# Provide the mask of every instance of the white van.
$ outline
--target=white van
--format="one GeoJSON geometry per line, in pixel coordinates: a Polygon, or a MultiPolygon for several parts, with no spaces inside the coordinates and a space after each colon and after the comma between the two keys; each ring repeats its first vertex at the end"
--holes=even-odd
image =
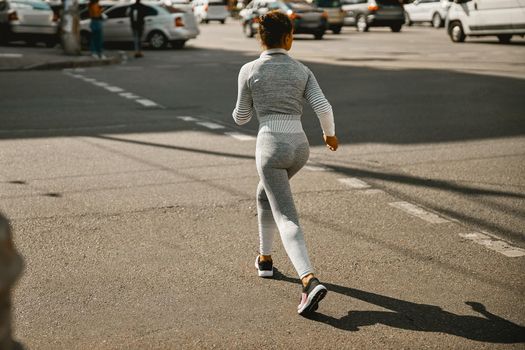
{"type": "Polygon", "coordinates": [[[513,35],[525,35],[525,0],[455,0],[448,12],[446,27],[453,42],[463,42],[467,36],[497,36],[500,42],[505,43],[509,43],[513,35]]]}
{"type": "Polygon", "coordinates": [[[227,18],[230,14],[228,8],[226,0],[193,0],[193,9],[196,20],[200,23],[208,23],[213,20],[224,24],[227,18]]]}

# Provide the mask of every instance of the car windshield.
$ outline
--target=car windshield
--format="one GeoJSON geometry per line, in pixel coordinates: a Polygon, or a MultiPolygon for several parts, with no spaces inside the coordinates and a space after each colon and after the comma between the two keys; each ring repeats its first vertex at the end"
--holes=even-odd
{"type": "Polygon", "coordinates": [[[341,4],[340,0],[317,0],[316,3],[318,7],[327,8],[336,8],[341,6],[341,4]]]}
{"type": "Polygon", "coordinates": [[[51,10],[50,6],[47,3],[38,1],[14,1],[11,3],[13,8],[20,9],[24,9],[24,8],[28,9],[41,10],[51,10]]]}
{"type": "Polygon", "coordinates": [[[375,1],[379,4],[377,5],[396,5],[400,6],[400,4],[399,0],[377,0],[375,1]]]}

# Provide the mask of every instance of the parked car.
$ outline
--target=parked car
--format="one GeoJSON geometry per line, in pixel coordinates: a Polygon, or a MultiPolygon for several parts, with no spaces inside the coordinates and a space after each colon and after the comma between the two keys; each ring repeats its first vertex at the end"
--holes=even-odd
{"type": "MultiPolygon", "coordinates": [[[[198,26],[192,13],[188,13],[170,6],[160,5],[158,3],[144,2],[143,4],[148,7],[149,12],[145,19],[145,26],[142,40],[148,43],[151,48],[158,49],[165,48],[170,42],[173,48],[182,48],[189,39],[196,38],[199,33],[198,26]]],[[[104,31],[104,42],[133,42],[133,39],[130,22],[128,15],[128,9],[131,3],[125,3],[112,6],[105,10],[104,14],[106,18],[103,25],[104,31]]],[[[80,21],[81,33],[81,41],[83,47],[87,47],[89,43],[90,33],[90,19],[84,19],[80,21]]]]}
{"type": "Polygon", "coordinates": [[[370,27],[389,26],[393,32],[397,32],[401,31],[402,26],[405,22],[403,6],[399,0],[343,0],[343,7],[342,7],[346,14],[344,25],[356,26],[357,30],[361,32],[367,32],[370,27]]]}
{"type": "Polygon", "coordinates": [[[341,31],[344,24],[345,13],[342,8],[342,4],[340,0],[313,0],[313,3],[319,8],[325,11],[327,14],[328,29],[332,31],[335,34],[339,34],[341,31]]]}
{"type": "Polygon", "coordinates": [[[22,40],[29,44],[35,44],[38,42],[43,42],[49,47],[54,46],[58,41],[58,18],[46,2],[39,0],[0,0],[0,41],[6,43],[12,41],[22,40]]]}
{"type": "Polygon", "coordinates": [[[410,26],[414,23],[423,23],[427,22],[431,23],[434,28],[442,28],[444,25],[448,10],[451,4],[451,0],[415,0],[410,3],[404,5],[405,15],[405,23],[410,26]]]}
{"type": "Polygon", "coordinates": [[[211,21],[218,21],[222,24],[224,24],[227,18],[230,15],[227,4],[221,0],[193,0],[193,8],[194,14],[196,18],[199,23],[208,23],[211,21]]]}
{"type": "Polygon", "coordinates": [[[252,38],[257,31],[258,25],[258,17],[263,14],[269,11],[276,10],[283,12],[292,20],[295,34],[313,34],[315,39],[319,40],[322,39],[327,28],[327,20],[328,16],[326,12],[318,8],[314,5],[303,1],[297,0],[285,2],[281,1],[258,0],[254,0],[242,11],[243,17],[242,21],[244,34],[252,38]]]}
{"type": "Polygon", "coordinates": [[[447,30],[450,37],[453,42],[464,42],[467,36],[497,36],[501,43],[507,43],[511,41],[513,35],[525,36],[525,0],[456,0],[451,5],[447,16],[446,25],[447,30]]]}

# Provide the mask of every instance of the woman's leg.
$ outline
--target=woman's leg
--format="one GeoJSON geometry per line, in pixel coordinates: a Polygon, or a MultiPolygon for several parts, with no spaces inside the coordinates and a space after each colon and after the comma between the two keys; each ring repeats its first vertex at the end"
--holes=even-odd
{"type": "Polygon", "coordinates": [[[264,187],[261,181],[260,181],[257,188],[257,203],[258,223],[260,243],[260,255],[268,256],[271,255],[273,243],[274,234],[277,229],[273,216],[268,198],[264,190],[264,187]]]}

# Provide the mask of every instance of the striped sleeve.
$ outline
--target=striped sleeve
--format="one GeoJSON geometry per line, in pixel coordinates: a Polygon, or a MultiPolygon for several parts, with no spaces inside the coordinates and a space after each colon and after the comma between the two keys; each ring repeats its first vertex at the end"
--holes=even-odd
{"type": "Polygon", "coordinates": [[[248,123],[252,117],[253,113],[253,102],[252,98],[251,91],[248,84],[249,78],[250,69],[250,65],[246,64],[241,69],[239,73],[238,80],[238,95],[236,105],[232,115],[234,120],[238,125],[242,125],[248,123]]]}
{"type": "Polygon", "coordinates": [[[335,136],[335,126],[333,113],[332,108],[330,104],[325,97],[314,75],[306,66],[306,70],[308,74],[308,79],[305,90],[304,95],[305,99],[309,102],[320,121],[321,126],[323,133],[327,136],[335,136]]]}

